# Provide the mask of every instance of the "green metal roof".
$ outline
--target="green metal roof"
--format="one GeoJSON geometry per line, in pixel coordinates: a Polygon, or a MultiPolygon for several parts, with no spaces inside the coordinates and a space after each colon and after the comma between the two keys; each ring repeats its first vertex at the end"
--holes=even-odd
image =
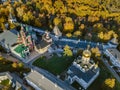
{"type": "Polygon", "coordinates": [[[20,54],[23,53],[21,52],[25,50],[29,47],[27,47],[22,44],[20,45],[19,45],[13,50],[16,52],[20,54]]]}

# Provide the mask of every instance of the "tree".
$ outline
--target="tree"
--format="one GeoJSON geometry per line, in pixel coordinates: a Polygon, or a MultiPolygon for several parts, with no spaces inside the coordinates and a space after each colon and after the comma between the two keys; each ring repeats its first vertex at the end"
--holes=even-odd
{"type": "Polygon", "coordinates": [[[3,31],[6,29],[5,24],[4,23],[0,23],[2,24],[0,25],[3,31]]]}
{"type": "Polygon", "coordinates": [[[23,21],[25,22],[29,22],[31,19],[31,22],[34,18],[33,13],[30,11],[29,11],[23,15],[23,21]]]}
{"type": "Polygon", "coordinates": [[[37,9],[41,9],[42,6],[41,5],[39,2],[36,2],[36,7],[37,9]]]}
{"type": "Polygon", "coordinates": [[[13,62],[12,66],[13,68],[17,68],[18,64],[15,62],[13,62]]]}
{"type": "Polygon", "coordinates": [[[0,17],[0,26],[2,30],[5,30],[6,29],[4,21],[5,22],[6,21],[5,17],[0,17]]]}
{"type": "Polygon", "coordinates": [[[76,37],[81,36],[81,32],[78,30],[74,32],[74,36],[78,36],[76,37]]]}
{"type": "Polygon", "coordinates": [[[114,88],[115,84],[115,79],[113,78],[107,78],[104,82],[104,83],[106,87],[106,88],[110,90],[114,88]]]}
{"type": "Polygon", "coordinates": [[[113,37],[116,38],[119,36],[115,33],[113,33],[113,37]]]}
{"type": "Polygon", "coordinates": [[[72,32],[74,28],[74,24],[72,18],[70,17],[66,17],[65,20],[64,27],[64,31],[67,32],[72,32]]]}
{"type": "Polygon", "coordinates": [[[58,25],[61,21],[61,19],[57,17],[53,19],[55,20],[53,21],[54,25],[58,25]]]}
{"type": "Polygon", "coordinates": [[[40,27],[42,25],[39,19],[37,17],[35,20],[35,24],[34,25],[38,27],[40,27]]]}
{"type": "Polygon", "coordinates": [[[23,16],[23,20],[24,22],[28,22],[29,20],[29,18],[27,14],[25,13],[23,16]]]}
{"type": "Polygon", "coordinates": [[[82,29],[86,28],[85,27],[84,23],[83,25],[82,23],[79,28],[82,29]]]}
{"type": "Polygon", "coordinates": [[[105,38],[104,37],[104,36],[103,32],[99,32],[101,33],[98,33],[98,37],[101,39],[105,38]]]}
{"type": "Polygon", "coordinates": [[[23,67],[23,63],[19,63],[18,65],[21,69],[23,67]]]}
{"type": "Polygon", "coordinates": [[[72,37],[72,34],[71,33],[67,33],[66,36],[68,37],[72,37]]]}
{"type": "Polygon", "coordinates": [[[65,23],[64,26],[64,31],[68,32],[72,32],[74,28],[74,24],[72,23],[65,23]]]}
{"type": "Polygon", "coordinates": [[[9,27],[10,29],[14,29],[16,27],[14,23],[9,23],[9,27]]]}
{"type": "Polygon", "coordinates": [[[67,44],[64,48],[64,53],[63,51],[64,55],[65,56],[72,56],[73,54],[69,46],[67,44]]]}
{"type": "Polygon", "coordinates": [[[111,36],[107,33],[104,33],[104,37],[103,40],[110,40],[111,36]]]}
{"type": "Polygon", "coordinates": [[[27,8],[25,8],[27,7],[23,5],[21,6],[16,8],[17,14],[17,15],[21,20],[23,16],[24,15],[27,8]]]}
{"type": "Polygon", "coordinates": [[[94,55],[95,54],[96,57],[100,57],[101,55],[100,51],[98,47],[94,47],[96,48],[92,48],[91,51],[94,55]]]}
{"type": "Polygon", "coordinates": [[[56,0],[54,4],[55,10],[56,12],[60,12],[62,14],[67,12],[67,9],[61,0],[56,0]]]}
{"type": "Polygon", "coordinates": [[[1,55],[0,58],[0,60],[3,60],[4,59],[1,55]]]}

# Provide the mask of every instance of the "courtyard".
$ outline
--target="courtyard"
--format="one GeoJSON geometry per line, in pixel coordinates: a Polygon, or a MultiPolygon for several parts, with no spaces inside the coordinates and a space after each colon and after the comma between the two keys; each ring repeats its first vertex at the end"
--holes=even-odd
{"type": "Polygon", "coordinates": [[[48,58],[44,56],[42,57],[41,57],[35,61],[34,60],[33,65],[44,69],[54,74],[55,75],[59,75],[68,69],[68,68],[72,63],[74,59],[73,57],[65,57],[67,56],[58,57],[57,55],[53,55],[51,58],[47,59],[48,58]]]}

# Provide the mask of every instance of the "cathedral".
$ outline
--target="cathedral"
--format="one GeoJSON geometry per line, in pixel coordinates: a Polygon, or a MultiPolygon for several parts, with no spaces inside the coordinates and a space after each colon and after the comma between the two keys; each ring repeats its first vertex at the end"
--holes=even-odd
{"type": "Polygon", "coordinates": [[[15,54],[19,56],[20,57],[25,58],[29,57],[30,53],[34,51],[35,51],[41,54],[46,52],[52,43],[52,39],[49,35],[49,32],[47,31],[42,35],[37,36],[36,33],[29,29],[27,25],[25,28],[21,25],[21,29],[20,30],[17,34],[17,44],[14,48],[13,50],[15,54]],[[43,38],[40,38],[41,37],[43,38]]]}
{"type": "Polygon", "coordinates": [[[28,47],[30,49],[28,50],[33,50],[34,47],[33,44],[34,46],[31,35],[28,31],[23,28],[23,26],[21,26],[21,29],[19,33],[18,31],[18,36],[17,43],[19,44],[23,44],[23,45],[28,47]]]}
{"type": "Polygon", "coordinates": [[[75,81],[81,85],[84,89],[87,89],[98,76],[99,74],[99,70],[98,65],[94,63],[94,62],[91,58],[91,51],[89,49],[89,45],[88,47],[85,51],[84,49],[82,56],[79,56],[73,63],[69,68],[67,72],[68,77],[67,75],[67,82],[68,80],[71,85],[74,81],[75,81]]]}

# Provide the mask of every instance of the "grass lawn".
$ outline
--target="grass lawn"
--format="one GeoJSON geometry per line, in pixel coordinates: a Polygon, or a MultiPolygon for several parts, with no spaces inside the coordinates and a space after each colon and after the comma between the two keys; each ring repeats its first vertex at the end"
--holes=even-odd
{"type": "Polygon", "coordinates": [[[3,58],[3,60],[0,60],[0,72],[11,71],[12,69],[12,62],[7,60],[3,58]]]}
{"type": "MultiPolygon", "coordinates": [[[[102,62],[99,63],[100,71],[100,75],[99,76],[92,84],[88,89],[89,90],[104,90],[106,89],[102,88],[102,84],[104,83],[105,79],[110,78],[114,78],[114,77],[107,68],[102,62]]],[[[111,90],[120,90],[120,84],[116,79],[116,84],[114,88],[114,89],[111,90]]]]}
{"type": "Polygon", "coordinates": [[[23,73],[27,73],[31,71],[30,70],[29,68],[21,67],[21,69],[18,65],[17,68],[13,68],[12,66],[13,62],[5,59],[6,58],[2,58],[0,61],[0,72],[4,72],[8,71],[13,72],[17,72],[21,74],[23,73]]]}
{"type": "Polygon", "coordinates": [[[36,67],[40,67],[46,70],[47,70],[52,73],[56,75],[58,75],[65,71],[72,63],[74,59],[72,58],[74,57],[59,57],[56,55],[53,56],[53,57],[47,60],[45,57],[41,57],[34,62],[33,61],[33,65],[38,66],[36,67]]]}
{"type": "MultiPolygon", "coordinates": [[[[61,74],[63,72],[70,66],[74,59],[69,57],[60,57],[54,56],[48,60],[47,59],[42,57],[36,60],[33,64],[34,65],[42,68],[47,70],[52,73],[56,75],[61,74]]],[[[97,79],[93,82],[87,90],[104,90],[106,89],[102,88],[102,84],[104,83],[105,79],[110,78],[114,78],[114,77],[103,63],[100,61],[99,64],[100,70],[100,74],[97,79]]],[[[120,84],[116,79],[116,84],[113,90],[120,90],[120,84]]],[[[76,88],[80,86],[79,85],[75,83],[72,85],[76,87],[76,88]]]]}
{"type": "Polygon", "coordinates": [[[0,84],[5,86],[9,85],[9,79],[8,79],[1,81],[1,83],[0,84]]]}

